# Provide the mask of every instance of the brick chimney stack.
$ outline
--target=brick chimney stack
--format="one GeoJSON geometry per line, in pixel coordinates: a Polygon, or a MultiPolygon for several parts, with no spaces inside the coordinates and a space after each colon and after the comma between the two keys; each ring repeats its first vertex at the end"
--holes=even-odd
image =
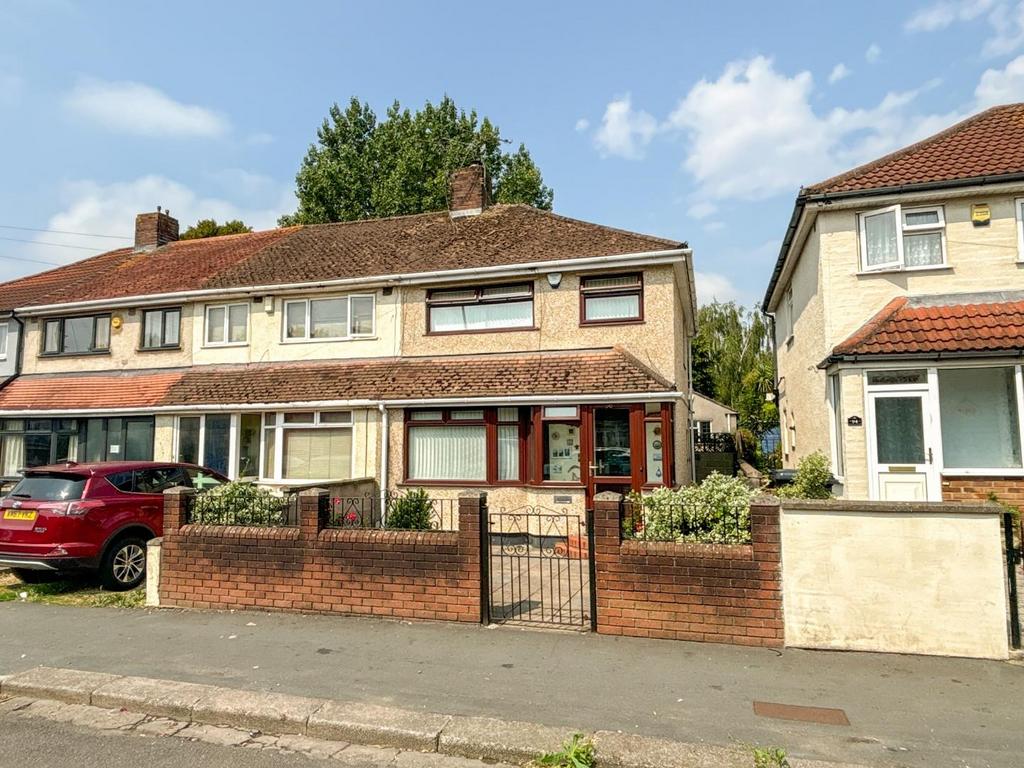
{"type": "Polygon", "coordinates": [[[179,222],[174,218],[170,216],[169,211],[164,211],[158,206],[156,212],[138,214],[136,218],[135,231],[135,251],[148,251],[179,239],[179,222]]]}
{"type": "Polygon", "coordinates": [[[450,181],[450,204],[449,211],[451,219],[479,214],[490,205],[490,191],[485,169],[481,163],[474,163],[451,173],[450,181]]]}

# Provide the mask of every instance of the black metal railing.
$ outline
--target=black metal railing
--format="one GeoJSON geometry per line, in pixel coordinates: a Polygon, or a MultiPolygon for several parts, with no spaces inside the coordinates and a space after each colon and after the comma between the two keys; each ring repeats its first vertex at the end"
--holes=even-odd
{"type": "Polygon", "coordinates": [[[217,493],[207,492],[185,497],[184,522],[188,524],[231,526],[283,527],[299,526],[299,493],[278,495],[259,489],[254,490],[246,489],[237,493],[217,493]]]}
{"type": "Polygon", "coordinates": [[[692,507],[680,502],[667,502],[628,500],[623,503],[622,520],[622,534],[624,539],[654,541],[716,543],[732,544],[749,542],[751,538],[749,508],[717,510],[692,507]]]}
{"type": "Polygon", "coordinates": [[[694,450],[698,452],[717,452],[728,453],[737,451],[736,440],[735,436],[730,433],[717,433],[699,434],[694,435],[694,450]]]}
{"type": "Polygon", "coordinates": [[[405,492],[368,493],[360,496],[329,496],[326,503],[330,509],[327,513],[325,527],[362,529],[377,528],[447,531],[458,531],[459,501],[453,498],[434,498],[416,489],[405,492]]]}

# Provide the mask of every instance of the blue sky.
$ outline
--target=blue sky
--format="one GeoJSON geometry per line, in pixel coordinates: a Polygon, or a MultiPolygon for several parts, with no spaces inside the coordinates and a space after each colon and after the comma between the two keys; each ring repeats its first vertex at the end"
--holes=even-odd
{"type": "Polygon", "coordinates": [[[280,213],[294,209],[293,174],[331,103],[357,95],[382,114],[392,99],[413,107],[446,94],[496,121],[506,139],[526,143],[554,191],[557,213],[691,242],[702,297],[755,302],[763,291],[798,188],[914,141],[991,104],[1024,100],[1024,2],[997,0],[893,2],[533,3],[490,4],[294,2],[75,3],[70,0],[4,0],[0,19],[0,226],[0,280],[25,274],[122,244],[117,240],[10,229],[20,226],[123,237],[132,233],[134,213],[164,205],[186,225],[201,217],[241,217],[258,228],[272,226],[280,213]]]}

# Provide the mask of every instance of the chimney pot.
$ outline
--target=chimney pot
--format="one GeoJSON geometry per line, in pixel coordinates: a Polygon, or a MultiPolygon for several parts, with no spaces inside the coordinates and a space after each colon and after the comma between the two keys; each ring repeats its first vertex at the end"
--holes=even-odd
{"type": "Polygon", "coordinates": [[[169,211],[164,211],[158,206],[156,212],[138,214],[136,218],[135,235],[135,242],[134,246],[136,251],[148,251],[178,240],[179,236],[179,224],[177,220],[169,215],[169,211]]]}
{"type": "Polygon", "coordinates": [[[475,163],[452,172],[450,179],[450,204],[449,213],[451,218],[456,218],[480,214],[484,209],[490,205],[490,191],[485,169],[481,163],[475,163]]]}

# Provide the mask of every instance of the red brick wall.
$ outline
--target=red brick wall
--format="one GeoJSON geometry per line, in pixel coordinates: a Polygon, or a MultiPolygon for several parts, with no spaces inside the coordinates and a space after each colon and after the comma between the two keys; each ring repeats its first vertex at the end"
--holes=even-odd
{"type": "Polygon", "coordinates": [[[999,502],[1020,508],[1024,508],[1024,477],[942,477],[942,495],[944,501],[988,501],[991,494],[995,494],[999,502]]]}
{"type": "Polygon", "coordinates": [[[621,541],[620,501],[600,499],[595,502],[595,536],[599,633],[774,647],[783,645],[784,634],[781,582],[781,548],[778,503],[751,506],[752,543],[748,545],[714,545],[690,543],[621,541]]]}
{"type": "Polygon", "coordinates": [[[180,525],[183,498],[170,493],[165,498],[165,523],[161,559],[160,599],[162,605],[197,608],[247,608],[474,622],[480,622],[480,560],[479,499],[460,499],[459,532],[319,529],[316,496],[301,496],[299,528],[180,525]]]}

